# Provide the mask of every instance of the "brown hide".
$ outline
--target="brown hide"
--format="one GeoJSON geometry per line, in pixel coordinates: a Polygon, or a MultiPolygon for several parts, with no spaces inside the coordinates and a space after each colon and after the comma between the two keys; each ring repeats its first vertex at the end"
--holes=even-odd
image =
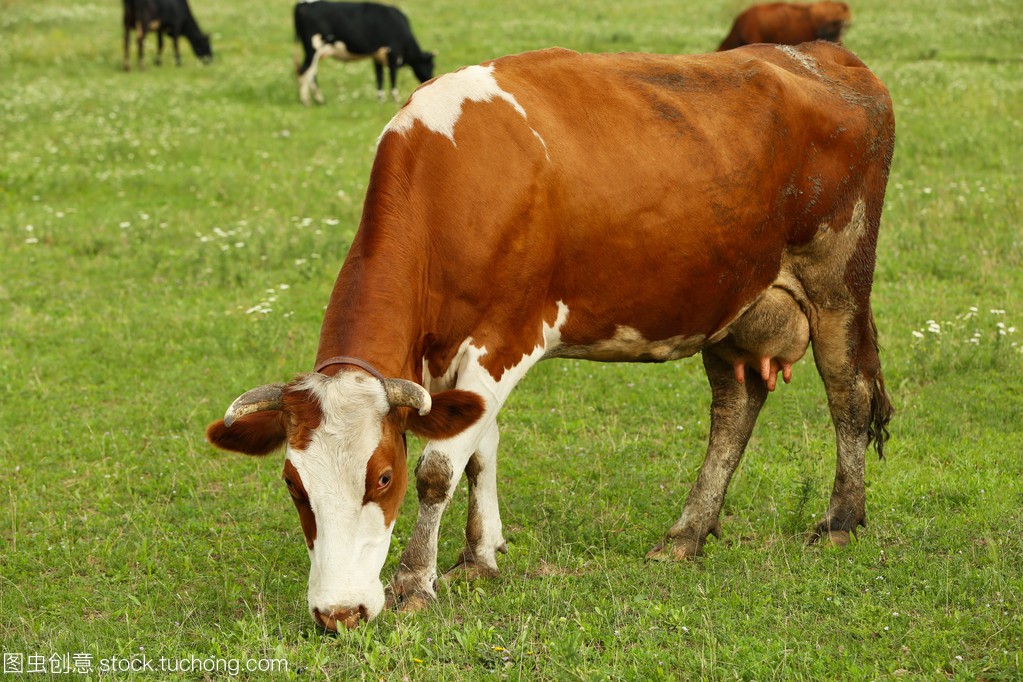
{"type": "Polygon", "coordinates": [[[851,19],[851,11],[845,2],[818,2],[814,3],[770,3],[751,6],[737,16],[731,30],[717,50],[721,51],[756,43],[768,43],[794,45],[819,39],[839,42],[851,19]]]}
{"type": "Polygon", "coordinates": [[[529,121],[505,101],[463,102],[453,141],[416,123],[409,131],[383,133],[369,186],[362,223],[335,286],[323,323],[318,360],[341,353],[367,358],[386,375],[422,380],[421,357],[434,377],[442,375],[466,338],[488,350],[482,361],[496,380],[541,342],[541,323],[553,324],[561,301],[570,311],[555,355],[603,360],[665,360],[690,355],[724,336],[727,326],[777,279],[787,250],[806,244],[826,226],[838,232],[850,221],[855,201],[865,201],[869,227],[848,275],[866,301],[872,276],[874,243],[895,129],[887,90],[852,53],[834,45],[818,43],[799,48],[756,46],[719,54],[694,56],[590,55],[555,49],[502,58],[492,63],[498,85],[517,99],[529,121]],[[609,343],[624,326],[661,346],[609,343]]]}

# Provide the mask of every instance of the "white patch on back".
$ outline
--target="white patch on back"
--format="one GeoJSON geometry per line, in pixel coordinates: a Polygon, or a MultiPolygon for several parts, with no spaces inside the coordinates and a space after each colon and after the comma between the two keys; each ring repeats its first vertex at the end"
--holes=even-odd
{"type": "MultiPolygon", "coordinates": [[[[464,102],[490,102],[496,98],[508,102],[526,121],[527,113],[512,94],[502,89],[494,77],[495,65],[473,65],[442,76],[415,91],[408,102],[392,119],[385,128],[380,138],[389,132],[407,133],[417,120],[429,130],[444,136],[455,144],[454,129],[461,116],[464,102]]],[[[529,127],[540,142],[547,155],[547,145],[537,131],[529,127]]]]}

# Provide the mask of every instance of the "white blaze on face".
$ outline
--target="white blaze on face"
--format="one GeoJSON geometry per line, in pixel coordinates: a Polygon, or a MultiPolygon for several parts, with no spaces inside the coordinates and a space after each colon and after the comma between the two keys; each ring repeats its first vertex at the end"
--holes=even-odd
{"type": "Polygon", "coordinates": [[[387,556],[393,524],[386,526],[383,510],[374,501],[363,505],[367,465],[381,440],[383,419],[390,409],[379,381],[360,373],[343,373],[333,378],[312,374],[297,388],[310,390],[320,401],[323,418],[304,451],[288,448],[287,456],[301,478],[316,520],[316,538],[311,550],[308,601],[310,610],[328,614],[336,610],[365,608],[367,617],[371,619],[382,610],[385,598],[380,573],[387,556]]]}
{"type": "MultiPolygon", "coordinates": [[[[389,132],[406,133],[418,121],[429,130],[449,138],[455,144],[455,127],[462,114],[463,103],[467,101],[476,102],[487,102],[498,99],[508,102],[526,121],[527,113],[513,95],[500,87],[494,76],[495,64],[473,65],[442,76],[415,91],[408,102],[394,117],[385,128],[381,137],[389,132]]],[[[530,127],[532,132],[540,142],[546,155],[548,149],[542,137],[530,127]]]]}

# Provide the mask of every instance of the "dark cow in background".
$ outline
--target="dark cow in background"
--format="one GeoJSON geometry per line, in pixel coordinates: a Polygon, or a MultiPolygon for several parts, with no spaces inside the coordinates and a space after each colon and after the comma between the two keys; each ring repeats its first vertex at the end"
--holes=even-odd
{"type": "Polygon", "coordinates": [[[178,40],[182,35],[188,40],[196,56],[205,63],[212,62],[213,56],[209,36],[201,31],[186,0],[123,0],[124,46],[124,70],[130,70],[130,36],[133,30],[136,36],[138,68],[143,68],[144,39],[148,32],[156,32],[158,42],[155,63],[160,65],[162,56],[164,33],[172,39],[176,65],[181,66],[181,61],[178,40]]]}
{"type": "Polygon", "coordinates": [[[753,5],[737,16],[730,32],[718,48],[722,51],[750,44],[767,43],[794,45],[820,39],[838,43],[851,22],[851,10],[845,2],[828,2],[810,3],[772,3],[753,5]]]}
{"type": "Polygon", "coordinates": [[[703,465],[678,520],[650,557],[680,560],[700,553],[708,535],[721,533],[718,515],[765,399],[812,344],[815,365],[823,380],[837,439],[836,475],[829,505],[810,536],[843,544],[866,519],[865,453],[872,440],[880,453],[892,408],[884,384],[870,299],[877,241],[895,132],[891,100],[885,87],[852,52],[819,40],[798,46],[756,45],[710,55],[589,55],[556,49],[514,55],[446,74],[417,89],[380,135],[360,224],[326,308],[315,365],[288,384],[267,384],[244,393],[206,433],[221,448],[259,456],[284,448],[284,480],[296,506],[310,559],[308,606],[313,620],[329,631],[375,617],[387,604],[380,576],[409,477],[405,433],[410,430],[428,440],[415,471],[419,514],[390,586],[390,600],[412,610],[435,598],[439,523],[464,471],[468,484],[468,518],[456,575],[497,575],[497,555],[506,550],[498,501],[498,412],[530,367],[547,358],[661,362],[701,353],[712,394],[709,444],[703,465]]]}
{"type": "Polygon", "coordinates": [[[434,53],[422,51],[413,35],[407,17],[395,7],[368,2],[357,3],[310,0],[295,4],[294,19],[296,38],[303,45],[304,59],[297,69],[301,102],[308,105],[311,92],[319,104],[324,102],[316,82],[318,60],[324,57],[332,57],[341,61],[353,61],[366,58],[373,59],[376,79],[378,98],[383,101],[383,66],[388,65],[392,99],[397,100],[396,75],[397,69],[404,64],[410,66],[421,84],[434,76],[434,53]]]}

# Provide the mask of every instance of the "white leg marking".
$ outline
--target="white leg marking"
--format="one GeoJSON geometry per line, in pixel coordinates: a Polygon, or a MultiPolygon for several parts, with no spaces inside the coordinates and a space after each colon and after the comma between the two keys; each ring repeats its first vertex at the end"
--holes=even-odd
{"type": "Polygon", "coordinates": [[[490,429],[484,433],[477,450],[481,466],[481,470],[477,478],[472,492],[481,535],[476,547],[471,548],[475,553],[475,560],[496,571],[496,553],[504,544],[497,489],[497,456],[499,440],[499,429],[495,421],[490,429]]]}
{"type": "MultiPolygon", "coordinates": [[[[569,312],[567,305],[559,301],[557,318],[552,326],[543,322],[541,342],[529,353],[524,355],[517,365],[504,371],[500,378],[495,380],[479,361],[487,354],[486,348],[473,346],[472,338],[465,339],[445,375],[432,378],[424,366],[424,382],[432,390],[453,386],[478,393],[485,399],[486,412],[476,424],[451,439],[430,441],[424,449],[421,462],[426,463],[433,457],[446,459],[450,465],[452,477],[447,490],[447,500],[451,497],[472,454],[479,451],[485,469],[478,478],[476,491],[483,536],[480,545],[483,551],[491,553],[503,542],[497,496],[496,473],[496,456],[498,437],[496,415],[511,391],[531,367],[560,345],[560,331],[567,319],[569,312]]],[[[432,584],[436,575],[437,543],[441,512],[445,504],[424,505],[421,501],[413,540],[420,538],[414,548],[412,540],[406,552],[416,556],[418,566],[414,569],[399,569],[398,581],[415,585],[416,589],[432,591],[432,584]]]]}

